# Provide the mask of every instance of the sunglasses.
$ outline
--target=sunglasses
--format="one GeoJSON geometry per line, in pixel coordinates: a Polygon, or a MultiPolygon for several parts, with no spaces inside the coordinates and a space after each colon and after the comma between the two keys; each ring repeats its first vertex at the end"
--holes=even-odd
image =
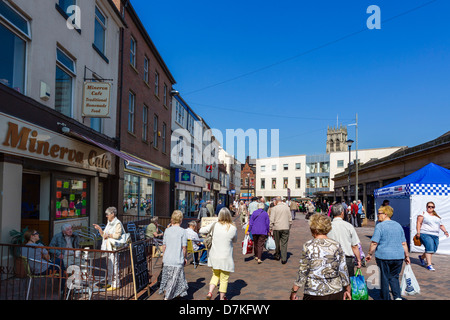
{"type": "Polygon", "coordinates": [[[429,206],[426,208],[433,208],[434,210],[435,206],[429,206]]]}
{"type": "Polygon", "coordinates": [[[31,235],[40,235],[38,234],[40,233],[36,232],[31,235]]]}

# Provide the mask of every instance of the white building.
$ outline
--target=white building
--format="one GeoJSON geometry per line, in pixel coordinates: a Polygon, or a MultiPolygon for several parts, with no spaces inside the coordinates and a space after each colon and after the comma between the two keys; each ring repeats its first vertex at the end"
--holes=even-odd
{"type": "MultiPolygon", "coordinates": [[[[334,184],[332,178],[335,175],[344,171],[348,167],[349,157],[349,152],[344,151],[340,152],[332,152],[328,154],[314,155],[297,155],[272,158],[256,159],[256,196],[263,196],[268,199],[278,196],[296,198],[315,197],[317,192],[330,192],[334,190],[334,184]]],[[[391,154],[400,149],[402,147],[384,148],[358,150],[358,155],[359,163],[365,163],[371,160],[381,158],[391,154]]],[[[355,161],[356,157],[356,150],[351,151],[351,162],[355,161]]]]}
{"type": "Polygon", "coordinates": [[[10,229],[20,230],[25,227],[40,229],[44,243],[48,243],[53,235],[60,231],[61,223],[71,223],[74,230],[103,221],[105,203],[118,205],[113,186],[117,187],[117,159],[114,152],[116,133],[117,98],[119,73],[120,30],[124,25],[121,17],[111,0],[85,1],[55,1],[1,0],[0,5],[0,37],[2,41],[2,55],[0,71],[0,135],[3,142],[0,147],[0,234],[2,242],[8,242],[10,229]],[[90,118],[81,116],[85,81],[107,82],[110,86],[109,105],[109,118],[90,118]]]}
{"type": "Polygon", "coordinates": [[[295,155],[289,156],[270,158],[256,159],[256,196],[263,196],[267,199],[278,196],[287,197],[289,188],[291,197],[304,197],[305,192],[306,162],[306,155],[295,155]]]}
{"type": "Polygon", "coordinates": [[[118,90],[120,29],[124,25],[114,5],[109,0],[89,1],[42,1],[14,0],[7,5],[5,1],[0,2],[5,9],[15,11],[10,16],[11,20],[3,14],[1,27],[6,36],[15,38],[14,46],[5,46],[14,56],[13,80],[10,81],[2,75],[2,82],[7,83],[29,97],[110,137],[116,137],[117,94],[118,90]],[[109,118],[82,118],[82,105],[84,81],[100,81],[105,79],[111,86],[109,118]],[[72,29],[67,26],[73,19],[80,29],[72,29]],[[71,4],[76,4],[80,11],[72,11],[71,4]],[[19,15],[13,18],[13,14],[19,15]]]}

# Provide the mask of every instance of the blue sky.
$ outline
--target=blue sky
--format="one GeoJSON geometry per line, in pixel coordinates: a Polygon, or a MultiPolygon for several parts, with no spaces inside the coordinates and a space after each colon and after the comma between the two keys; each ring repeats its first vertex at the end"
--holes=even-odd
{"type": "MultiPolygon", "coordinates": [[[[190,1],[165,1],[131,0],[149,34],[177,82],[174,87],[194,110],[212,127],[221,130],[225,134],[225,129],[280,129],[280,156],[296,154],[325,154],[326,131],[328,126],[336,126],[337,120],[344,125],[355,123],[355,114],[359,117],[358,149],[398,146],[413,146],[436,138],[449,130],[450,43],[448,18],[450,13],[450,2],[445,0],[411,0],[405,1],[363,0],[335,1],[266,0],[190,1]],[[370,15],[366,11],[371,4],[381,8],[381,30],[369,30],[365,24],[370,15]]],[[[355,140],[355,126],[349,128],[349,138],[355,140]]]]}

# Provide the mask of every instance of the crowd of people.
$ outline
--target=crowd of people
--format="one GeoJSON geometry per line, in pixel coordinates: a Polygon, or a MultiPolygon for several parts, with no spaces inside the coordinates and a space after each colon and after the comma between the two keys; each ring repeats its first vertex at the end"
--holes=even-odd
{"type": "MultiPolygon", "coordinates": [[[[399,277],[404,263],[411,264],[409,250],[404,230],[400,224],[392,219],[395,210],[386,199],[378,210],[377,220],[367,255],[365,257],[356,229],[360,227],[365,211],[359,200],[355,201],[349,206],[345,202],[329,204],[325,201],[316,203],[309,201],[299,203],[276,197],[267,203],[263,197],[254,197],[248,202],[240,201],[233,203],[236,220],[230,210],[223,205],[214,210],[208,207],[208,202],[203,203],[199,212],[198,221],[191,220],[186,228],[181,227],[184,218],[182,211],[176,210],[172,213],[171,222],[162,233],[159,228],[158,218],[154,217],[146,230],[147,238],[159,240],[162,246],[163,258],[163,265],[159,280],[159,293],[164,295],[164,299],[171,299],[186,296],[189,287],[185,275],[184,268],[187,262],[187,241],[192,241],[194,251],[201,251],[201,256],[194,256],[194,264],[211,267],[212,274],[206,299],[212,299],[217,286],[220,300],[226,300],[230,275],[236,270],[233,255],[233,244],[237,242],[238,228],[234,221],[238,222],[246,235],[253,239],[253,255],[258,264],[263,263],[263,252],[268,239],[273,239],[275,246],[270,258],[286,264],[288,260],[288,245],[292,225],[298,212],[303,212],[308,222],[312,238],[303,244],[297,276],[292,286],[290,299],[296,300],[299,289],[303,287],[303,299],[310,300],[351,299],[350,277],[355,276],[355,268],[359,269],[374,257],[380,272],[380,297],[384,300],[390,299],[401,300],[399,277]],[[202,217],[217,217],[217,221],[201,227],[198,224],[202,217]],[[205,240],[209,236],[211,240],[209,245],[205,240]]],[[[449,236],[440,216],[436,212],[434,202],[428,202],[425,210],[417,215],[417,236],[425,248],[425,252],[418,256],[420,263],[430,271],[435,270],[432,264],[432,257],[439,245],[439,231],[449,236]]],[[[37,274],[44,274],[54,270],[64,271],[68,253],[64,250],[48,250],[35,249],[33,256],[50,263],[38,263],[34,258],[30,268],[37,274]]],[[[107,225],[103,230],[99,225],[94,225],[103,238],[102,250],[114,251],[115,245],[125,232],[124,227],[117,217],[117,211],[113,206],[106,210],[107,225]]],[[[64,224],[60,233],[55,235],[50,245],[61,248],[77,248],[80,240],[69,224],[64,224]]],[[[117,257],[113,254],[108,254],[109,264],[110,284],[108,290],[116,290],[119,286],[117,257]]],[[[30,248],[36,247],[39,240],[39,233],[35,230],[30,230],[25,233],[26,245],[23,249],[23,256],[30,255],[30,248]]]]}

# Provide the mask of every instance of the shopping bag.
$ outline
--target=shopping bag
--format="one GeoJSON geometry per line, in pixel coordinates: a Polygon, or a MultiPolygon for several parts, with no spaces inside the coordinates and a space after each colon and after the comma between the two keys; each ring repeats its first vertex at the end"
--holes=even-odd
{"type": "Polygon", "coordinates": [[[352,300],[368,300],[368,289],[364,278],[361,273],[361,269],[357,269],[355,276],[351,277],[350,278],[351,286],[352,300]]]}
{"type": "Polygon", "coordinates": [[[274,240],[272,236],[269,236],[266,241],[265,246],[266,250],[274,250],[276,249],[276,245],[274,240]]]}
{"type": "Polygon", "coordinates": [[[244,239],[242,242],[242,251],[243,255],[250,254],[253,252],[253,242],[250,238],[249,235],[245,235],[244,239]]]}
{"type": "Polygon", "coordinates": [[[401,282],[401,295],[405,296],[406,295],[415,295],[420,294],[420,287],[418,282],[412,270],[411,264],[407,264],[404,269],[401,282]]]}

